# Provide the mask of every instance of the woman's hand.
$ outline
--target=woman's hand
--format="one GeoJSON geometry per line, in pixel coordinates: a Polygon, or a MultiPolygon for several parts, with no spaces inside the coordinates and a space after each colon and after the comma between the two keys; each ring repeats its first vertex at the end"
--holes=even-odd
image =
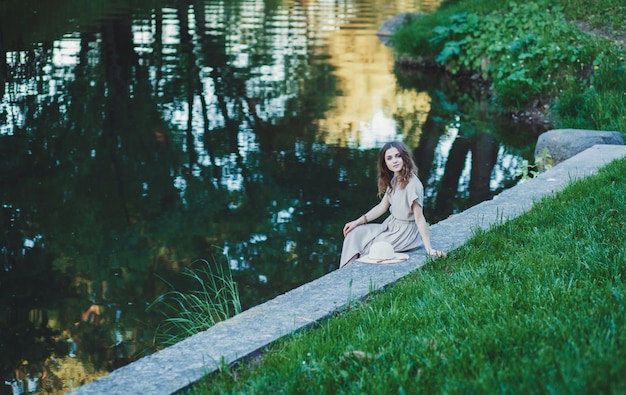
{"type": "Polygon", "coordinates": [[[344,225],[343,232],[344,237],[346,237],[348,233],[361,224],[361,222],[360,224],[361,218],[358,219],[350,222],[349,222],[344,225]]]}
{"type": "Polygon", "coordinates": [[[447,254],[443,251],[438,250],[430,248],[427,250],[428,255],[435,257],[447,257],[447,254]]]}

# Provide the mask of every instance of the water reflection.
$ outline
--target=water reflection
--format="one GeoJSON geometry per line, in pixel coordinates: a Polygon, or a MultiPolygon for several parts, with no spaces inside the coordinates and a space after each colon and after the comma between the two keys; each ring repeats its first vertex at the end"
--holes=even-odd
{"type": "Polygon", "coordinates": [[[533,137],[542,132],[543,125],[519,124],[503,116],[486,102],[480,87],[471,82],[455,80],[446,75],[439,75],[421,70],[398,70],[398,87],[412,91],[420,90],[430,98],[428,111],[417,108],[411,110],[399,109],[396,113],[400,130],[404,129],[406,135],[415,135],[414,130],[419,129],[419,139],[413,146],[420,177],[425,183],[425,194],[428,198],[424,205],[429,221],[436,222],[485,200],[514,185],[518,180],[517,173],[522,165],[521,161],[529,157],[528,149],[533,146],[533,137]]]}
{"type": "Polygon", "coordinates": [[[482,99],[477,89],[437,76],[393,73],[393,52],[378,41],[374,32],[385,19],[399,12],[435,9],[438,1],[420,1],[392,4],[378,0],[326,2],[288,1],[161,1],[153,8],[119,1],[113,6],[66,0],[52,7],[32,0],[2,2],[0,82],[2,97],[0,104],[0,263],[0,364],[5,382],[36,377],[41,391],[64,392],[154,350],[152,339],[160,318],[145,312],[146,305],[169,289],[164,281],[180,284],[179,270],[202,258],[232,268],[245,309],[338,268],[342,224],[372,206],[376,199],[375,170],[377,147],[391,139],[401,139],[414,150],[427,191],[426,216],[433,223],[513,185],[518,161],[530,157],[534,131],[502,120],[482,99]],[[37,20],[24,26],[23,13],[37,20]]]}

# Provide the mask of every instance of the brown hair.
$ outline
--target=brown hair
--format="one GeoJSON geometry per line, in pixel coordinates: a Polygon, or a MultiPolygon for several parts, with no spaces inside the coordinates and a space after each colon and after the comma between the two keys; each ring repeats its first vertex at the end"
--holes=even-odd
{"type": "Polygon", "coordinates": [[[398,150],[403,161],[403,167],[400,172],[396,181],[396,187],[399,189],[403,189],[410,181],[412,174],[417,175],[417,167],[409,150],[402,142],[393,141],[385,144],[379,151],[378,164],[378,194],[382,197],[388,188],[392,189],[391,181],[395,173],[389,169],[386,164],[385,157],[386,152],[391,148],[395,148],[398,150]]]}

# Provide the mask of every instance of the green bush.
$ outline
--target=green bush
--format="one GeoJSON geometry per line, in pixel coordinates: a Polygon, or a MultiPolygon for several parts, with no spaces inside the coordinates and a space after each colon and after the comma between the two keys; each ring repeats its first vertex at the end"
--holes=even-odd
{"type": "Polygon", "coordinates": [[[626,23],[626,7],[621,0],[599,0],[515,1],[503,2],[471,0],[445,1],[440,10],[417,20],[399,30],[391,40],[398,57],[409,55],[417,59],[436,62],[453,74],[468,74],[481,77],[490,83],[493,98],[504,110],[512,112],[549,108],[553,125],[557,127],[588,128],[626,132],[626,66],[624,60],[624,48],[612,42],[612,38],[623,36],[626,23]],[[583,32],[579,26],[589,29],[594,28],[594,34],[583,32]]]}
{"type": "Polygon", "coordinates": [[[555,7],[547,12],[540,3],[530,3],[518,4],[512,3],[504,9],[481,15],[473,13],[456,14],[451,17],[448,24],[436,27],[431,42],[444,44],[436,60],[454,74],[463,73],[477,73],[484,79],[492,82],[494,94],[500,104],[507,108],[521,109],[544,96],[554,96],[561,90],[569,87],[578,71],[591,66],[594,54],[589,48],[584,36],[577,28],[566,22],[560,7],[555,7]]]}

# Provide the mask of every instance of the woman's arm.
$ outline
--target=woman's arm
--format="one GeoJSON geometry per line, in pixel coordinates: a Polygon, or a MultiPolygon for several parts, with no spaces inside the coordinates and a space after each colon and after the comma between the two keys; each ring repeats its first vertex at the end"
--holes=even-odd
{"type": "Polygon", "coordinates": [[[429,234],[428,225],[424,216],[422,206],[415,201],[412,204],[412,209],[417,227],[422,239],[425,248],[427,253],[432,256],[441,256],[445,257],[446,253],[442,251],[436,250],[432,248],[429,234]]]}
{"type": "Polygon", "coordinates": [[[362,216],[352,221],[345,224],[343,229],[343,233],[344,237],[352,230],[358,226],[365,224],[371,221],[375,220],[385,213],[386,213],[390,206],[389,198],[386,193],[379,203],[362,216]]]}

